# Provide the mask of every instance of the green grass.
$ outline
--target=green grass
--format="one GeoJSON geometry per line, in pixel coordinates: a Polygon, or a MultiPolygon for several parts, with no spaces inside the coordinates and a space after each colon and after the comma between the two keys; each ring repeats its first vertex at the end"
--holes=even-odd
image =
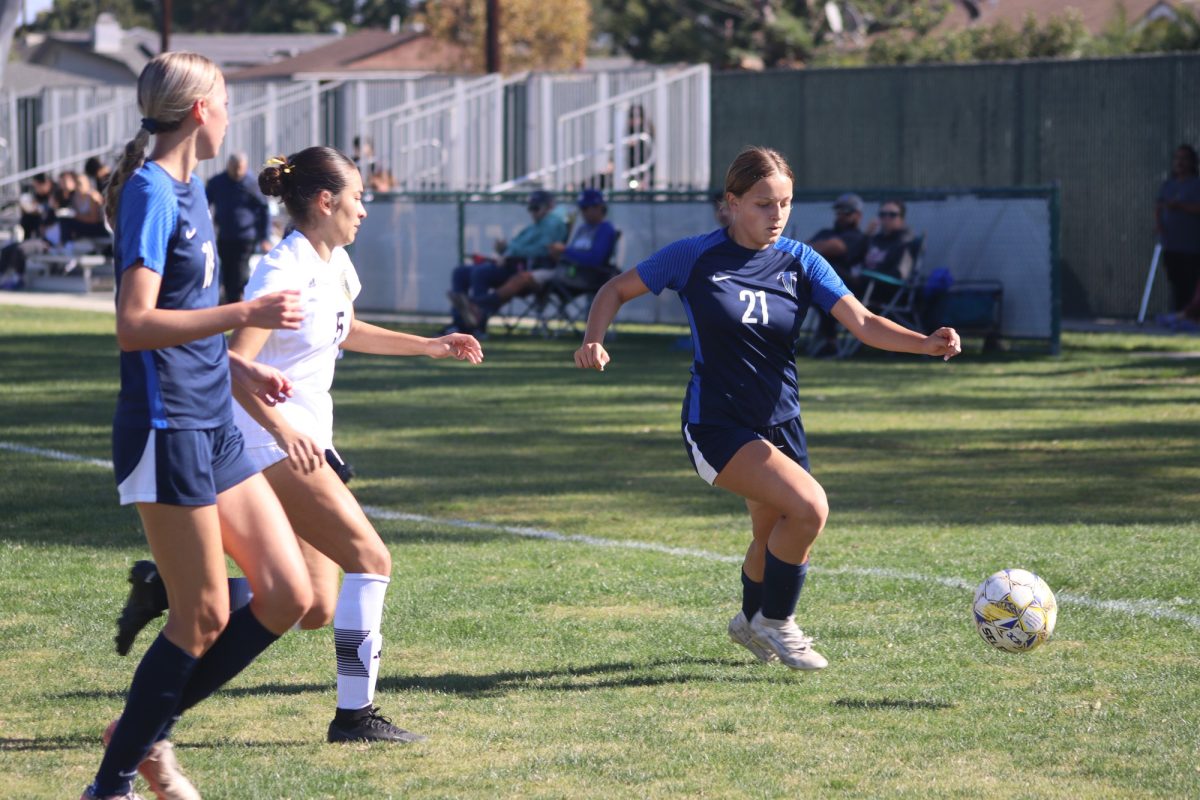
{"type": "MultiPolygon", "coordinates": [[[[679,443],[678,410],[689,362],[669,335],[623,330],[605,374],[576,372],[569,364],[573,343],[516,338],[488,341],[484,366],[349,355],[340,365],[336,390],[339,448],[360,472],[352,487],[365,505],[425,515],[433,522],[377,521],[394,557],[378,703],[400,723],[431,738],[413,747],[323,745],[335,697],[331,633],[290,634],[220,694],[197,708],[176,729],[180,758],[206,798],[648,797],[1177,798],[1200,796],[1200,361],[1198,340],[1110,335],[1066,335],[1062,357],[965,356],[953,364],[890,356],[801,364],[802,399],[815,472],[833,508],[798,615],[832,665],[817,675],[758,665],[724,638],[740,592],[736,562],[749,536],[741,502],[696,478],[679,443]],[[954,585],[1011,565],[1033,569],[1063,596],[1057,636],[1036,654],[1009,657],[984,646],[969,622],[970,591],[954,585]],[[705,551],[713,558],[514,536],[503,525],[705,551]],[[463,528],[450,520],[481,521],[495,527],[463,528]]],[[[111,638],[128,565],[147,552],[134,511],[119,507],[108,470],[0,449],[0,780],[11,797],[75,797],[96,769],[101,728],[118,713],[135,661],[112,653],[111,638]]],[[[117,373],[110,315],[5,308],[0,311],[0,442],[107,459],[117,373]]]]}

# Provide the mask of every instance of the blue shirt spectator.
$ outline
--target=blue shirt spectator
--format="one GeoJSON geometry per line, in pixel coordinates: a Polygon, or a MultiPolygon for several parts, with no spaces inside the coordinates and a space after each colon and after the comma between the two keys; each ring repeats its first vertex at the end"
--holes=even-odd
{"type": "Polygon", "coordinates": [[[207,200],[215,211],[213,218],[218,240],[234,240],[260,243],[269,240],[270,213],[269,206],[259,192],[254,180],[247,172],[247,162],[244,156],[235,155],[231,157],[226,171],[211,178],[206,185],[207,200]]]}

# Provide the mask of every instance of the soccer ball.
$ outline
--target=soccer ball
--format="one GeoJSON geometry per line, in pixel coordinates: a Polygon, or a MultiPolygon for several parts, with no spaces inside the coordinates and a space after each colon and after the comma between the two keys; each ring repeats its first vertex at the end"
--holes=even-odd
{"type": "Polygon", "coordinates": [[[1047,584],[1037,575],[1022,569],[1005,569],[992,574],[980,584],[975,593],[972,610],[976,627],[981,637],[991,645],[1005,652],[1024,653],[1036,649],[1052,635],[1056,623],[1057,607],[1055,596],[1047,584]]]}

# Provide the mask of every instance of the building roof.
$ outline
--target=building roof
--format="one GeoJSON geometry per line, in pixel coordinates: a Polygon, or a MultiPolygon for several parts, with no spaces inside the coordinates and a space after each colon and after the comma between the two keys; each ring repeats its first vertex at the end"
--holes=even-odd
{"type": "Polygon", "coordinates": [[[90,77],[20,61],[9,61],[3,71],[3,83],[0,88],[5,91],[32,92],[51,87],[99,85],[103,82],[90,77]]]}
{"type": "Polygon", "coordinates": [[[303,52],[291,58],[230,73],[226,77],[231,81],[287,79],[302,74],[339,74],[361,72],[400,71],[424,72],[435,71],[452,72],[461,71],[464,60],[461,46],[439,40],[423,32],[394,33],[384,30],[361,30],[332,43],[303,52]]]}
{"type": "MultiPolygon", "coordinates": [[[[303,52],[339,41],[343,37],[336,33],[271,33],[215,34],[173,33],[170,42],[171,49],[200,53],[213,61],[224,71],[236,70],[293,57],[303,52]]],[[[128,37],[136,39],[139,46],[152,56],[159,52],[160,37],[157,32],[141,28],[133,28],[126,32],[128,37]]]]}
{"type": "MultiPolygon", "coordinates": [[[[937,29],[943,31],[1004,22],[1013,28],[1019,28],[1030,13],[1040,22],[1063,15],[1071,8],[1080,15],[1087,30],[1093,34],[1101,33],[1117,13],[1118,3],[1114,0],[953,0],[946,18],[937,29]]],[[[1135,24],[1154,14],[1171,12],[1175,7],[1186,7],[1194,12],[1200,10],[1200,3],[1195,0],[1121,0],[1129,24],[1135,24]]]]}

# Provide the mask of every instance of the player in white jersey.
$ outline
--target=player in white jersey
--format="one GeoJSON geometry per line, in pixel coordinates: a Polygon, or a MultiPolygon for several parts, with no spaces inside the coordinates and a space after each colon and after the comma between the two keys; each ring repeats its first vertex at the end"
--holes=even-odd
{"type": "MultiPolygon", "coordinates": [[[[373,704],[381,641],[381,616],[391,569],[390,552],[325,456],[337,458],[333,446],[333,406],[330,390],[340,350],[389,355],[425,355],[481,363],[483,351],[474,336],[458,333],[431,339],[381,328],[356,319],[352,303],[362,287],[344,246],[351,243],[366,212],[362,204],[363,183],[352,160],[330,147],[311,147],[289,157],[272,159],[258,177],[264,195],[282,197],[296,229],[259,262],[244,292],[248,300],[286,290],[299,292],[304,318],[299,330],[245,329],[230,342],[231,354],[280,371],[290,381],[292,393],[287,402],[271,405],[241,387],[234,387],[234,419],[245,440],[248,460],[268,478],[298,535],[313,585],[314,602],[299,624],[306,630],[334,623],[338,694],[337,710],[328,730],[328,741],[416,741],[423,738],[392,725],[373,704]],[[346,574],[338,593],[339,566],[346,574]]],[[[127,645],[138,628],[162,610],[153,607],[125,632],[127,645]]],[[[138,582],[131,593],[132,608],[136,610],[138,594],[149,594],[147,584],[138,582]]]]}

